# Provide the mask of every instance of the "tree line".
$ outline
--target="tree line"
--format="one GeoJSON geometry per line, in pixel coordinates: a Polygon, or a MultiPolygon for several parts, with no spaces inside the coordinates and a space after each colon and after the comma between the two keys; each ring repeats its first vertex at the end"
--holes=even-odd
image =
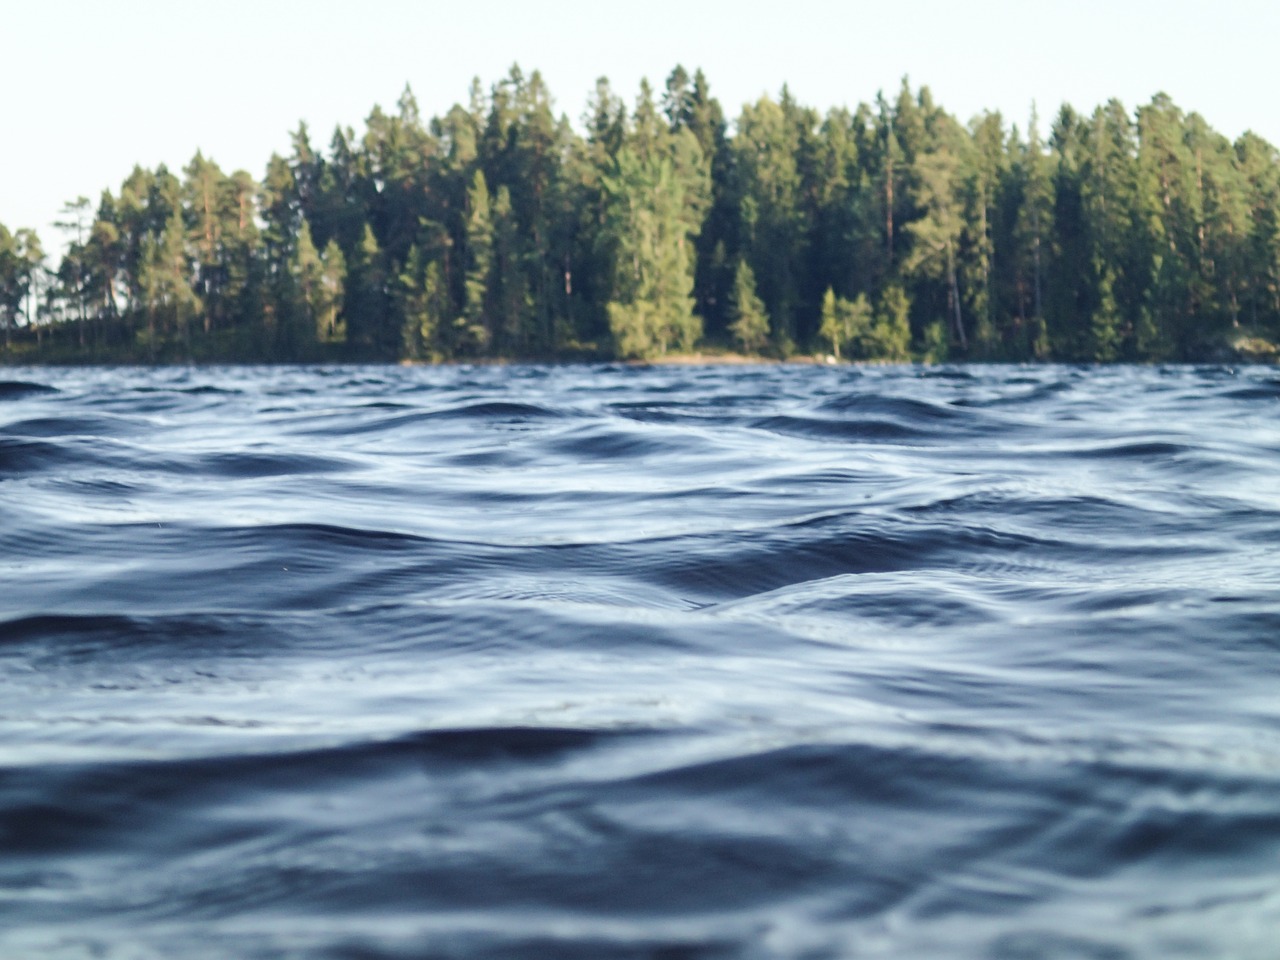
{"type": "Polygon", "coordinates": [[[1232,142],[1161,94],[1132,114],[1114,100],[1085,115],[1064,104],[1043,133],[1034,111],[1024,130],[989,112],[963,124],[905,80],[895,96],[821,113],[782,93],[745,106],[731,126],[702,73],[675,68],[658,94],[645,82],[630,108],[601,78],[579,127],[556,115],[542,77],[516,68],[487,90],[474,81],[468,102],[427,121],[408,87],[391,113],[374,106],[360,134],[340,126],[321,150],[304,123],[292,134],[288,155],[273,154],[261,180],[197,154],[181,172],[137,166],[117,189],[64,207],[65,254],[52,266],[34,231],[0,229],[0,324],[11,360],[241,361],[651,358],[701,347],[783,357],[815,351],[864,360],[1192,361],[1222,359],[1232,344],[1264,354],[1280,330],[1280,159],[1275,148],[1251,132],[1232,142]]]}

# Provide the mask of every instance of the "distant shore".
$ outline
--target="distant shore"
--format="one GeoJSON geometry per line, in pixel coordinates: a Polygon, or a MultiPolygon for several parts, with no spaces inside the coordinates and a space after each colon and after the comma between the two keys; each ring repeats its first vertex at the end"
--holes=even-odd
{"type": "Polygon", "coordinates": [[[1280,355],[1280,151],[1251,133],[1230,140],[1162,94],[1131,112],[1114,99],[1084,115],[1065,105],[1050,118],[1013,125],[991,112],[965,122],[908,81],[872,101],[823,113],[790,97],[762,97],[731,118],[701,73],[676,66],[658,91],[646,83],[631,107],[602,81],[581,133],[556,117],[545,79],[517,68],[441,116],[427,118],[407,88],[392,112],[374,108],[364,130],[336,129],[326,150],[303,123],[290,134],[290,150],[266,158],[264,175],[225,169],[198,151],[182,169],[136,165],[114,189],[67,201],[58,260],[29,227],[0,225],[0,340],[4,363],[174,364],[557,363],[729,364],[863,362],[1274,364],[1280,355]]]}

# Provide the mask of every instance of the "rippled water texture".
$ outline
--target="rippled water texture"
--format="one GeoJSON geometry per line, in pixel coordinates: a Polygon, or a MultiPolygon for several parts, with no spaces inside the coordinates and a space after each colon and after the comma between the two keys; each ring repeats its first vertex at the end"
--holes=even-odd
{"type": "Polygon", "coordinates": [[[1274,369],[694,367],[6,370],[0,399],[0,957],[9,958],[968,958],[1277,957],[1280,938],[1280,373],[1274,369]]]}

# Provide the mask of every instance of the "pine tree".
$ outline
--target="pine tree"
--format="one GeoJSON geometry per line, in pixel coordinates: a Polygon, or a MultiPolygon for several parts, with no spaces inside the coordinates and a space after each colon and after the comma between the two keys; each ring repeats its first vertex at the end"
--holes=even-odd
{"type": "Polygon", "coordinates": [[[37,322],[33,298],[44,260],[44,254],[37,233],[27,228],[21,228],[11,233],[0,223],[0,324],[4,330],[6,348],[11,347],[13,334],[25,312],[26,326],[31,327],[37,322]]]}
{"type": "Polygon", "coordinates": [[[801,208],[801,173],[797,165],[798,131],[788,123],[788,117],[781,104],[764,97],[752,105],[744,106],[733,143],[736,180],[735,191],[740,198],[743,249],[757,277],[760,294],[767,308],[778,347],[785,355],[793,348],[798,328],[807,228],[801,208]]]}
{"type": "Polygon", "coordinates": [[[412,360],[440,359],[446,355],[439,341],[439,332],[449,309],[448,298],[445,291],[439,263],[427,259],[420,248],[415,245],[410,250],[405,266],[398,276],[396,297],[403,320],[401,331],[403,355],[412,360]]]}
{"type": "Polygon", "coordinates": [[[965,225],[961,241],[961,258],[962,296],[967,314],[971,317],[976,355],[985,358],[999,357],[1004,338],[1001,333],[998,314],[999,306],[995,280],[997,260],[996,236],[999,197],[1002,186],[1008,180],[1006,144],[1003,120],[999,114],[985,113],[972,122],[969,134],[973,149],[966,151],[961,190],[965,225]]]}
{"type": "Polygon", "coordinates": [[[17,239],[0,223],[0,325],[4,330],[6,350],[11,347],[12,331],[17,325],[17,319],[26,290],[23,282],[22,259],[19,252],[17,239]]]}
{"type": "Polygon", "coordinates": [[[610,332],[621,356],[647,357],[665,353],[672,348],[690,350],[702,334],[701,321],[693,311],[694,245],[708,197],[707,174],[696,139],[687,129],[672,134],[660,123],[646,83],[638,102],[634,128],[615,156],[601,182],[604,203],[602,228],[599,239],[612,263],[612,282],[606,308],[610,332]]]}
{"type": "Polygon", "coordinates": [[[1025,138],[988,113],[963,126],[904,79],[895,95],[820,115],[783,90],[744,107],[733,133],[703,74],[674,68],[659,103],[646,82],[630,114],[602,78],[580,134],[554,111],[542,77],[513,68],[487,92],[476,82],[467,101],[427,121],[408,87],[391,112],[374,107],[361,132],[338,128],[325,155],[300,124],[284,156],[272,155],[261,184],[242,170],[228,176],[199,152],[177,177],[163,166],[135,169],[93,209],[84,197],[65,208],[66,253],[50,272],[30,231],[0,235],[0,324],[6,342],[53,327],[96,359],[123,357],[134,344],[155,356],[440,358],[454,353],[543,356],[609,351],[644,357],[693,346],[705,319],[710,339],[757,351],[767,337],[778,354],[824,342],[845,358],[906,360],[912,345],[928,360],[943,360],[952,344],[969,359],[1196,360],[1229,356],[1234,344],[1280,336],[1280,153],[1251,133],[1232,143],[1161,93],[1132,115],[1114,100],[1083,116],[1064,104],[1044,145],[1034,111],[1025,138]]]}
{"type": "Polygon", "coordinates": [[[1088,358],[1087,333],[1083,328],[1092,310],[1091,278],[1093,270],[1093,258],[1090,241],[1090,225],[1085,205],[1082,166],[1084,162],[1085,147],[1082,120],[1071,107],[1063,105],[1054,122],[1050,138],[1053,154],[1052,256],[1047,273],[1044,306],[1045,310],[1047,353],[1058,359],[1083,360],[1088,358]]]}
{"type": "Polygon", "coordinates": [[[677,66],[668,79],[663,104],[673,134],[685,129],[697,140],[709,184],[709,204],[697,238],[694,294],[697,313],[703,318],[711,337],[724,332],[730,319],[728,314],[735,275],[729,251],[738,249],[738,205],[733,182],[733,153],[723,109],[719,101],[710,94],[709,84],[702,70],[696,70],[691,81],[682,67],[677,66]]]}
{"type": "Polygon", "coordinates": [[[492,295],[495,342],[501,351],[518,356],[528,353],[534,331],[530,330],[527,323],[530,313],[530,299],[526,282],[526,275],[521,263],[518,225],[512,208],[509,189],[504,185],[499,188],[493,208],[493,252],[492,295]]]}
{"type": "Polygon", "coordinates": [[[1143,356],[1148,359],[1171,359],[1184,356],[1195,323],[1200,223],[1202,219],[1201,198],[1196,181],[1194,155],[1187,149],[1184,116],[1166,95],[1158,95],[1138,112],[1138,164],[1152,211],[1147,229],[1153,240],[1149,254],[1150,289],[1143,305],[1149,313],[1143,333],[1143,356]]]}
{"type": "Polygon", "coordinates": [[[344,307],[348,330],[348,342],[354,340],[378,357],[395,356],[402,344],[401,331],[402,325],[392,313],[387,281],[388,269],[385,257],[371,225],[366,223],[362,232],[362,239],[347,261],[347,276],[344,293],[345,300],[344,307]]]}
{"type": "Polygon", "coordinates": [[[1132,339],[1136,314],[1150,284],[1150,262],[1142,234],[1145,225],[1139,198],[1141,179],[1135,126],[1120,103],[1114,100],[1096,110],[1085,132],[1085,161],[1082,167],[1082,195],[1092,258],[1085,283],[1088,328],[1081,340],[1081,359],[1112,361],[1118,358],[1132,339]]]}
{"type": "Polygon", "coordinates": [[[919,156],[914,167],[916,182],[915,200],[924,214],[906,227],[912,241],[911,252],[904,263],[904,270],[909,274],[928,279],[938,279],[945,284],[945,305],[962,350],[968,348],[958,277],[958,247],[964,225],[958,194],[961,170],[960,142],[958,137],[949,136],[931,150],[919,156]]]}
{"type": "Polygon", "coordinates": [[[1122,339],[1122,320],[1114,293],[1115,271],[1109,266],[1099,265],[1100,278],[1099,285],[1099,302],[1093,313],[1091,320],[1092,360],[1105,363],[1115,361],[1119,355],[1122,339]]]}
{"type": "Polygon", "coordinates": [[[195,255],[196,286],[203,302],[203,326],[206,335],[216,322],[224,321],[223,288],[225,282],[224,269],[225,262],[222,237],[230,202],[230,184],[218,165],[198,152],[184,171],[186,178],[183,187],[183,200],[190,222],[188,240],[195,255]]]}
{"type": "Polygon", "coordinates": [[[310,222],[304,219],[290,263],[290,273],[293,279],[296,296],[287,313],[291,321],[282,332],[282,342],[287,355],[294,357],[301,356],[304,342],[325,341],[328,319],[325,315],[328,298],[324,286],[325,266],[313,242],[310,222]]]}
{"type": "Polygon", "coordinates": [[[89,198],[81,196],[74,201],[64,204],[62,211],[63,219],[54,224],[69,236],[68,248],[59,271],[59,279],[68,295],[75,305],[79,321],[78,328],[79,346],[85,348],[87,340],[86,331],[88,312],[85,253],[85,243],[89,222],[89,198]]]}
{"type": "Polygon", "coordinates": [[[202,302],[191,286],[192,270],[186,247],[186,230],[179,209],[175,207],[165,227],[158,237],[153,236],[147,241],[142,278],[142,288],[148,320],[148,345],[153,360],[159,345],[157,337],[160,328],[180,336],[187,357],[191,354],[190,332],[192,322],[202,308],[202,302]]]}
{"type": "Polygon", "coordinates": [[[228,179],[222,238],[223,245],[221,270],[223,302],[227,311],[227,319],[239,327],[242,349],[253,349],[249,346],[262,331],[266,298],[265,279],[267,266],[258,225],[257,196],[259,189],[251,175],[238,169],[228,179]]]}
{"type": "Polygon", "coordinates": [[[1235,145],[1240,173],[1245,182],[1250,215],[1246,261],[1246,292],[1243,298],[1242,316],[1253,332],[1280,325],[1280,152],[1255,134],[1245,133],[1235,145]]]}
{"type": "Polygon", "coordinates": [[[701,335],[701,323],[693,312],[692,244],[690,240],[683,185],[679,182],[671,159],[659,157],[644,161],[626,147],[619,156],[616,174],[605,181],[610,200],[610,221],[616,267],[613,295],[607,305],[610,329],[622,356],[649,357],[675,349],[690,350],[701,335]]]}
{"type": "Polygon", "coordinates": [[[1050,163],[1040,136],[1038,115],[1033,105],[1026,141],[1015,160],[1016,175],[1020,186],[1020,196],[1011,241],[1014,248],[1011,253],[1014,273],[1017,353],[1023,358],[1036,357],[1045,359],[1048,349],[1044,298],[1045,280],[1051,249],[1049,241],[1053,234],[1054,191],[1050,163]]]}
{"type": "Polygon", "coordinates": [[[483,351],[491,342],[492,334],[486,314],[493,260],[493,228],[491,219],[489,193],[483,171],[476,171],[468,195],[468,209],[466,230],[467,258],[463,312],[454,324],[458,327],[456,341],[467,351],[483,351]]]}

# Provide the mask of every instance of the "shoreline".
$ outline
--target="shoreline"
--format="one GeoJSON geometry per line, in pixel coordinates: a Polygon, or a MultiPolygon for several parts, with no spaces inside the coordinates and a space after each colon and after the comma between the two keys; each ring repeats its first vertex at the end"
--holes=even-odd
{"type": "Polygon", "coordinates": [[[111,358],[74,360],[60,359],[45,361],[36,358],[7,356],[0,351],[0,368],[77,367],[172,367],[269,366],[292,367],[330,366],[474,367],[515,366],[624,366],[628,367],[737,366],[780,366],[785,365],[847,367],[917,366],[930,367],[957,365],[1000,366],[1048,366],[1059,365],[1097,367],[1116,366],[1280,366],[1280,352],[1275,345],[1256,337],[1246,337],[1239,340],[1216,356],[1182,361],[1135,360],[1131,361],[1011,360],[959,358],[930,363],[919,359],[896,362],[873,360],[837,358],[830,354],[797,354],[787,358],[716,351],[699,351],[671,353],[643,359],[597,358],[482,357],[439,360],[393,359],[318,359],[268,361],[260,360],[192,358],[157,361],[111,358]]]}

